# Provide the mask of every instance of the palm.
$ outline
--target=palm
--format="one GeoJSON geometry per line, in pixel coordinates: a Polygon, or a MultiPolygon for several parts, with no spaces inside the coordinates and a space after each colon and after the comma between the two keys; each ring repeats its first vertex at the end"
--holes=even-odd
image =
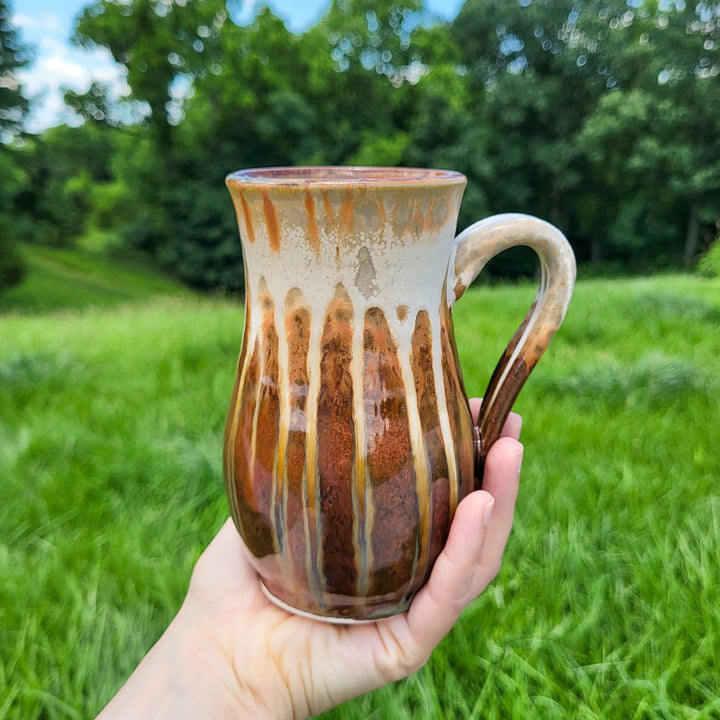
{"type": "Polygon", "coordinates": [[[258,579],[246,558],[246,551],[232,523],[228,520],[197,564],[189,596],[206,605],[205,611],[214,617],[213,627],[217,632],[216,640],[232,658],[239,677],[257,689],[269,717],[288,717],[288,709],[297,717],[315,714],[350,698],[403,676],[419,666],[412,650],[414,646],[407,615],[401,615],[381,622],[355,625],[340,625],[318,622],[288,613],[272,604],[261,590],[258,579]],[[297,700],[291,700],[291,695],[305,698],[305,707],[296,707],[297,700]],[[278,693],[276,688],[287,688],[290,692],[278,693]]]}
{"type": "MultiPolygon", "coordinates": [[[[187,601],[201,607],[204,615],[213,619],[207,630],[232,662],[236,680],[254,691],[255,708],[270,717],[303,717],[318,713],[355,696],[410,674],[426,661],[432,649],[449,630],[465,606],[481,593],[497,572],[512,522],[517,486],[518,443],[501,440],[491,449],[486,466],[485,489],[467,496],[458,508],[447,544],[436,563],[428,584],[418,593],[408,613],[374,623],[353,625],[337,625],[319,622],[292,615],[273,605],[261,590],[260,583],[247,558],[247,552],[231,522],[227,521],[196,565],[187,601]],[[495,499],[490,523],[485,528],[481,519],[495,499]]],[[[505,435],[517,437],[521,425],[516,415],[507,425],[505,435]]]]}

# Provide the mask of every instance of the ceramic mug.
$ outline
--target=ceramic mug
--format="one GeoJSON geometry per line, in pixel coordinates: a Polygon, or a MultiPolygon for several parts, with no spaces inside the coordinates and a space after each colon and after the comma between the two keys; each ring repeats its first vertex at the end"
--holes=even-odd
{"type": "Polygon", "coordinates": [[[237,215],[245,264],[245,327],[225,433],[224,472],[232,516],[270,599],[289,610],[336,621],[377,619],[405,611],[417,590],[425,583],[442,548],[459,500],[482,484],[483,459],[500,432],[518,392],[563,320],[575,281],[573,250],[559,230],[544,221],[521,214],[498,215],[476,223],[455,238],[458,212],[466,180],[459,172],[426,169],[359,167],[298,167],[243,170],[226,179],[237,215]],[[452,308],[491,257],[515,245],[528,245],[538,253],[543,274],[534,304],[499,361],[486,392],[477,427],[472,422],[454,339],[452,308]]]}

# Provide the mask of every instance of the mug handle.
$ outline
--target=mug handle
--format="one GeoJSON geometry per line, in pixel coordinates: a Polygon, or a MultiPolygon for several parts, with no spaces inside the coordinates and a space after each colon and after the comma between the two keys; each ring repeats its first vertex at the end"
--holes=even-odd
{"type": "Polygon", "coordinates": [[[481,487],[485,459],[491,446],[499,437],[513,404],[530,373],[546,349],[563,320],[572,294],[576,275],[576,265],[572,248],[563,234],[551,224],[532,216],[512,213],[496,215],[473,224],[456,237],[449,268],[448,299],[451,306],[461,297],[490,259],[508,248],[525,245],[533,249],[539,257],[541,266],[540,286],[530,310],[508,345],[493,372],[483,399],[475,432],[475,454],[476,486],[481,487]]]}

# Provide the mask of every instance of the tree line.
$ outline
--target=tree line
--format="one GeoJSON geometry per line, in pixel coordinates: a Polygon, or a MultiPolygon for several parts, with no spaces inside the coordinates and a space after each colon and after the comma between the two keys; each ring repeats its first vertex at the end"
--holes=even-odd
{"type": "MultiPolygon", "coordinates": [[[[356,164],[442,167],[463,171],[469,181],[461,213],[460,227],[495,212],[524,211],[548,219],[566,232],[580,261],[590,267],[632,272],[692,267],[718,234],[720,219],[720,2],[675,0],[467,0],[451,23],[434,19],[419,0],[334,0],[320,20],[302,34],[291,33],[270,8],[261,6],[249,26],[234,22],[239,6],[220,0],[95,0],[77,18],[73,41],[83,47],[105,46],[126,70],[130,96],[117,99],[111,88],[96,83],[85,93],[65,92],[65,101],[83,121],[79,126],[60,126],[33,137],[21,131],[27,106],[14,75],[28,57],[11,23],[7,0],[0,0],[0,135],[0,254],[11,259],[14,242],[69,245],[90,234],[103,239],[114,249],[139,251],[192,286],[242,290],[242,261],[235,220],[222,180],[227,173],[245,167],[305,164],[356,164]]],[[[522,253],[497,261],[491,271],[501,274],[533,274],[536,260],[522,253]]]]}

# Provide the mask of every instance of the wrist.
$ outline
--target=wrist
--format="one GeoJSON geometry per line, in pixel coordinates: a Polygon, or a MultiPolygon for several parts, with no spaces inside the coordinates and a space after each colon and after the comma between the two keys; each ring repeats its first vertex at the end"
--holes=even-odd
{"type": "Polygon", "coordinates": [[[263,717],[247,702],[235,671],[232,659],[206,630],[200,615],[184,604],[167,629],[147,654],[121,689],[99,716],[97,720],[112,720],[131,717],[139,717],[157,720],[194,720],[200,717],[212,720],[241,717],[250,719],[263,717]]]}
{"type": "Polygon", "coordinates": [[[186,667],[190,668],[203,693],[209,693],[212,704],[212,714],[202,705],[197,705],[203,712],[187,715],[193,718],[201,717],[210,719],[241,718],[249,720],[304,720],[305,715],[298,714],[287,681],[277,664],[270,661],[271,652],[265,634],[257,632],[257,626],[263,624],[259,617],[250,617],[250,624],[244,615],[237,616],[234,608],[218,603],[209,608],[202,598],[194,596],[192,587],[177,617],[178,656],[187,658],[186,667]]]}

